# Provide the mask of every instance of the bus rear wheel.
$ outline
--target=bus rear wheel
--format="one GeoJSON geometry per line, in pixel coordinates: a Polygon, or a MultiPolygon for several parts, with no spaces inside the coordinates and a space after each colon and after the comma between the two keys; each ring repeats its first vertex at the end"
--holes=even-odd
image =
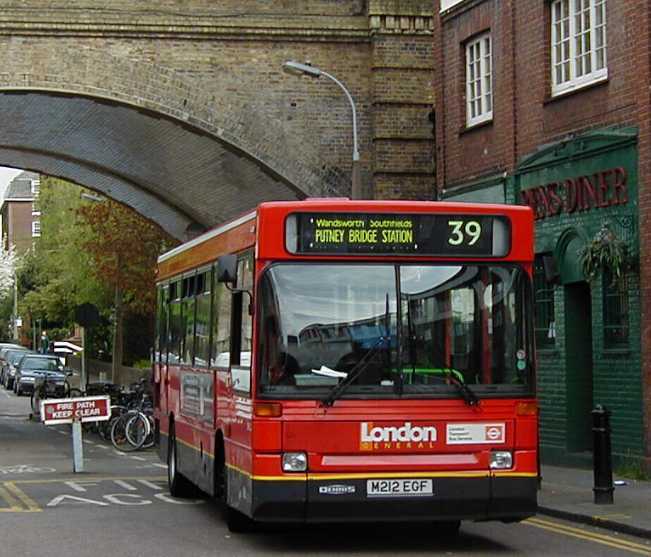
{"type": "Polygon", "coordinates": [[[178,472],[178,457],[173,422],[170,426],[167,461],[168,467],[168,485],[170,493],[173,497],[184,498],[191,498],[194,494],[194,487],[187,479],[178,472]]]}

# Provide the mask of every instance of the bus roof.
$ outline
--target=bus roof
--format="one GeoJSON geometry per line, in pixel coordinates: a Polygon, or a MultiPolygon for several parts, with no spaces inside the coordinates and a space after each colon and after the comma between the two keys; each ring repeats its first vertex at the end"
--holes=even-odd
{"type": "Polygon", "coordinates": [[[512,242],[512,248],[505,260],[529,261],[533,259],[533,211],[527,206],[454,202],[349,200],[338,198],[320,198],[300,201],[279,201],[262,203],[254,210],[219,226],[167,252],[159,257],[158,281],[214,262],[219,255],[241,251],[256,244],[256,236],[259,256],[264,259],[287,259],[296,257],[285,250],[285,223],[287,216],[293,213],[381,214],[435,214],[488,216],[492,215],[508,217],[517,235],[512,242]],[[260,234],[260,230],[276,230],[275,234],[260,234]]]}

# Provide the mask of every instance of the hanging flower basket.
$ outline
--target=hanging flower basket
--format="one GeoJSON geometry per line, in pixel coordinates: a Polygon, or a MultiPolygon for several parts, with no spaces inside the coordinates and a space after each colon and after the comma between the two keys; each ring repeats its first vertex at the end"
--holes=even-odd
{"type": "Polygon", "coordinates": [[[587,245],[579,251],[579,255],[581,262],[584,274],[589,281],[592,281],[598,277],[601,272],[609,272],[612,278],[612,285],[622,280],[629,265],[628,248],[625,242],[619,239],[607,224],[603,224],[601,228],[587,245]]]}

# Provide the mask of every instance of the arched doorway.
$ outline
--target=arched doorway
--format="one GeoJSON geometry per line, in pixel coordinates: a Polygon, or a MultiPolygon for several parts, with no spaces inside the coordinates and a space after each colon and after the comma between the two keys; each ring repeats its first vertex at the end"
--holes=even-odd
{"type": "Polygon", "coordinates": [[[574,230],[569,230],[560,237],[558,244],[561,283],[563,287],[564,311],[565,373],[567,409],[566,420],[566,429],[567,451],[580,452],[591,450],[592,443],[590,411],[593,407],[593,350],[592,327],[592,294],[590,285],[583,273],[580,256],[580,251],[586,241],[574,230]]]}

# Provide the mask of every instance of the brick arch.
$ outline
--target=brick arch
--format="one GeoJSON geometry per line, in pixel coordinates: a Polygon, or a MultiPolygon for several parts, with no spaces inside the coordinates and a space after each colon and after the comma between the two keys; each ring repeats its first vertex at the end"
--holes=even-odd
{"type": "MultiPolygon", "coordinates": [[[[0,95],[28,93],[79,102],[83,99],[94,101],[95,106],[113,106],[132,110],[141,117],[166,119],[194,136],[201,136],[221,145],[241,167],[258,169],[256,176],[268,178],[260,181],[277,183],[274,196],[284,187],[282,195],[288,198],[347,194],[347,187],[343,176],[321,169],[316,154],[303,139],[285,133],[281,124],[266,118],[253,107],[235,99],[226,107],[215,105],[214,97],[203,92],[196,82],[175,70],[149,63],[145,60],[119,58],[103,50],[84,49],[49,49],[31,43],[27,49],[10,49],[4,56],[4,66],[0,73],[0,95]],[[48,68],[45,72],[33,68],[48,68]]],[[[12,144],[3,137],[0,146],[10,152],[17,149],[26,157],[31,152],[29,143],[12,144]]],[[[192,201],[180,211],[189,219],[197,221],[203,226],[210,226],[218,223],[192,215],[192,201]]],[[[51,159],[67,154],[54,152],[44,153],[36,149],[33,158],[51,159]]],[[[130,189],[142,186],[133,180],[126,180],[130,189]]],[[[44,171],[48,170],[32,162],[29,166],[44,171]]],[[[3,164],[11,164],[7,157],[0,154],[3,164]]],[[[111,168],[98,169],[110,174],[111,168]]],[[[219,215],[220,220],[233,215],[219,215]]],[[[260,199],[264,199],[263,186],[260,199]]],[[[260,106],[265,102],[261,97],[260,106]]]]}

